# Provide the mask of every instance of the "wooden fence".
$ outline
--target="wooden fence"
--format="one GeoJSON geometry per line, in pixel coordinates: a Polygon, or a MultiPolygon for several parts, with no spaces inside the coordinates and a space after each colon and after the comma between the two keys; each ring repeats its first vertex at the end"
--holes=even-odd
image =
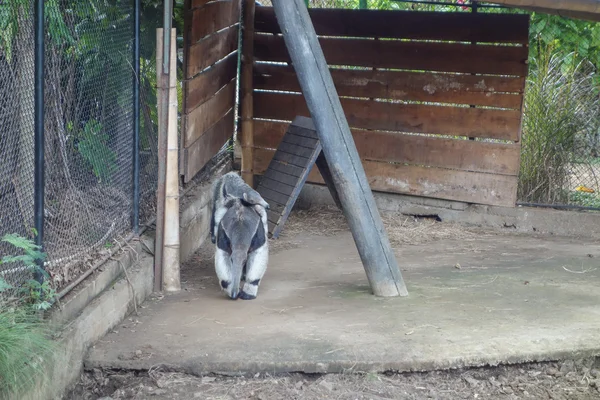
{"type": "MultiPolygon", "coordinates": [[[[515,206],[520,156],[520,137],[524,83],[527,72],[529,16],[523,15],[455,12],[450,13],[323,9],[311,9],[310,13],[371,186],[373,190],[485,204],[515,206]]],[[[260,175],[264,173],[290,121],[297,115],[310,116],[272,8],[256,6],[255,19],[253,82],[242,83],[253,86],[253,174],[260,175]]],[[[308,181],[323,183],[317,168],[313,168],[308,181]]]]}
{"type": "Polygon", "coordinates": [[[240,11],[240,0],[222,0],[218,1],[200,0],[187,0],[185,6],[183,106],[181,144],[181,169],[185,183],[192,179],[232,136],[234,128],[234,111],[238,54],[238,42],[240,11]]]}

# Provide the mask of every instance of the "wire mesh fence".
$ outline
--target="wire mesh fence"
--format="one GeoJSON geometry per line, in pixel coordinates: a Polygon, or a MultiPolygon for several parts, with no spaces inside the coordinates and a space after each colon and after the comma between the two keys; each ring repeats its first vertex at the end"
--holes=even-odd
{"type": "MultiPolygon", "coordinates": [[[[44,141],[45,151],[44,250],[47,255],[44,266],[50,277],[52,286],[60,289],[89,269],[95,258],[132,230],[133,201],[134,63],[134,2],[117,0],[108,2],[67,0],[59,2],[44,2],[44,141]]],[[[0,29],[3,33],[0,42],[0,237],[9,234],[31,239],[35,238],[34,221],[34,28],[33,2],[10,0],[0,3],[0,29]]],[[[144,223],[153,218],[157,176],[156,135],[157,129],[154,57],[156,18],[149,17],[144,27],[140,81],[141,106],[140,127],[140,220],[144,223]]],[[[16,287],[32,278],[31,269],[17,263],[0,263],[0,284],[16,287]]],[[[8,243],[0,242],[0,256],[15,255],[21,251],[8,243]]],[[[154,4],[149,13],[160,15],[160,9],[154,4]]]]}
{"type": "MultiPolygon", "coordinates": [[[[10,7],[3,3],[0,7],[0,30],[3,38],[0,42],[0,237],[10,233],[25,237],[32,236],[34,213],[34,98],[34,40],[33,7],[10,7]]],[[[29,279],[29,271],[18,265],[0,264],[0,282],[5,281],[10,285],[29,279]]],[[[3,240],[0,244],[0,255],[5,256],[14,251],[14,247],[3,240]]]]}

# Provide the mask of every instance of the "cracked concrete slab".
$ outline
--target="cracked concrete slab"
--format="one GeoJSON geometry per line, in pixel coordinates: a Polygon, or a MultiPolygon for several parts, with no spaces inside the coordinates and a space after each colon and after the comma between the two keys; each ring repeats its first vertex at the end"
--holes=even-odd
{"type": "Polygon", "coordinates": [[[196,374],[217,373],[229,374],[267,372],[418,371],[600,355],[600,247],[597,242],[551,237],[488,234],[468,240],[444,240],[418,245],[399,247],[396,251],[410,295],[405,298],[379,298],[371,295],[364,271],[350,233],[345,232],[334,236],[311,236],[303,234],[293,238],[289,247],[273,254],[257,299],[252,301],[231,301],[219,292],[209,249],[201,252],[183,267],[183,288],[181,292],[146,301],[139,316],[132,316],[94,346],[86,359],[86,367],[145,369],[164,364],[175,370],[196,374]]]}

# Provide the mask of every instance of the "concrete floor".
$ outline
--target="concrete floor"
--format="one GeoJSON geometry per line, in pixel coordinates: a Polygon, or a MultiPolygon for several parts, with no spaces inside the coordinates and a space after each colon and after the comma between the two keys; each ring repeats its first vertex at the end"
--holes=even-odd
{"type": "Polygon", "coordinates": [[[183,270],[184,288],[182,292],[147,301],[137,316],[132,316],[92,348],[85,366],[133,369],[148,369],[159,364],[166,364],[179,371],[198,374],[214,372],[235,373],[272,372],[409,371],[543,360],[600,355],[600,245],[573,239],[547,238],[501,234],[480,236],[473,240],[445,240],[398,248],[397,254],[410,295],[406,298],[383,299],[371,295],[351,234],[344,232],[333,236],[311,236],[302,234],[291,239],[289,248],[274,252],[257,299],[252,301],[230,301],[218,289],[209,248],[200,253],[183,270]]]}

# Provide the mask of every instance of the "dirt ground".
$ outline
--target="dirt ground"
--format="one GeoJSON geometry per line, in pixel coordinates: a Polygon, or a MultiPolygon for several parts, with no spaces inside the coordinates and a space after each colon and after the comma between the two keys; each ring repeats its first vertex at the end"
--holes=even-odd
{"type": "Polygon", "coordinates": [[[199,377],[156,370],[148,372],[114,371],[97,370],[86,372],[77,386],[66,398],[71,400],[153,399],[258,400],[294,399],[301,400],[331,399],[348,400],[419,399],[524,399],[583,400],[600,398],[600,362],[588,361],[516,365],[454,371],[440,371],[421,373],[355,375],[357,374],[317,375],[289,374],[278,376],[229,377],[217,376],[199,377]]]}
{"type": "MultiPolygon", "coordinates": [[[[117,399],[210,399],[218,400],[323,399],[357,400],[406,399],[476,399],[480,398],[503,399],[600,399],[600,357],[595,359],[516,365],[421,373],[351,374],[300,374],[237,376],[193,376],[154,368],[149,371],[95,370],[84,372],[79,383],[65,398],[74,400],[117,399]]],[[[421,245],[432,241],[461,238],[468,242],[484,235],[502,235],[504,231],[492,231],[475,228],[467,228],[430,219],[419,219],[398,215],[383,215],[392,246],[421,245]]],[[[303,232],[318,235],[334,235],[347,229],[343,216],[334,208],[323,208],[316,210],[294,211],[280,239],[272,242],[271,253],[296,247],[295,237],[303,232]]],[[[211,263],[212,253],[206,246],[198,252],[190,263],[211,263]]],[[[193,275],[184,264],[182,270],[182,283],[192,280],[193,275]]]]}

